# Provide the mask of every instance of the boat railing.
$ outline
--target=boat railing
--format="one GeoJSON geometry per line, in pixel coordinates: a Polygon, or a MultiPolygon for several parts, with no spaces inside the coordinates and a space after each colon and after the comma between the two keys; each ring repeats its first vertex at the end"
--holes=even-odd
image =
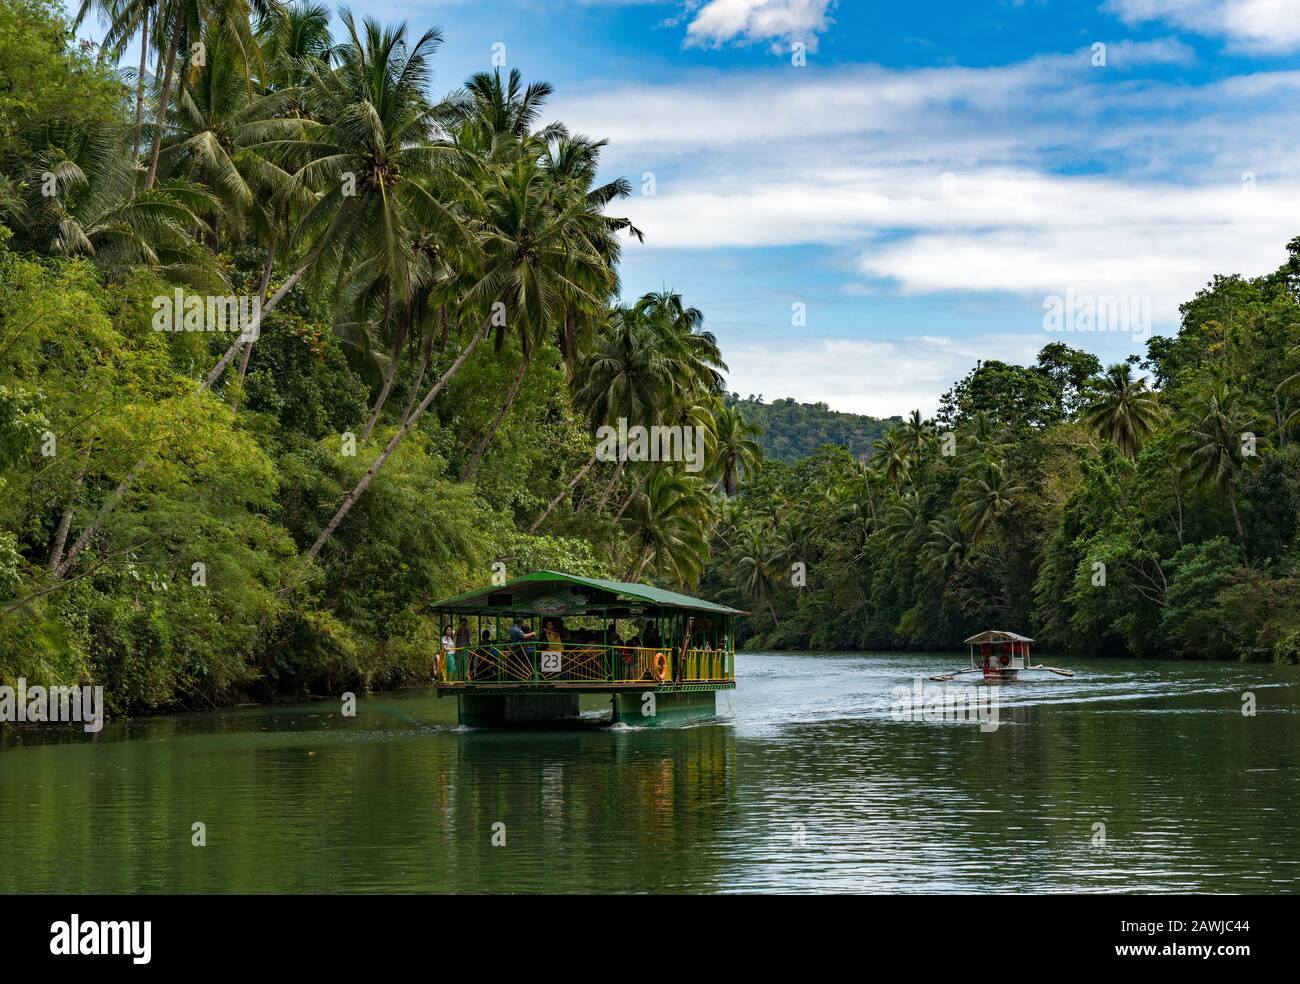
{"type": "Polygon", "coordinates": [[[558,648],[547,641],[483,645],[439,651],[435,666],[437,682],[446,685],[461,684],[479,686],[503,685],[516,686],[560,683],[589,684],[638,682],[661,683],[731,682],[734,678],[734,653],[721,649],[688,649],[684,654],[665,648],[628,647],[585,643],[564,643],[558,648]]]}

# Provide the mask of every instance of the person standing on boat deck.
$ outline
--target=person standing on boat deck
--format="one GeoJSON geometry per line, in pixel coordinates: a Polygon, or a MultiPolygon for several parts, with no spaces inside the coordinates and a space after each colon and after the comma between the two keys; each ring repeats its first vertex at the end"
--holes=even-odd
{"type": "Polygon", "coordinates": [[[461,649],[465,649],[469,647],[471,642],[471,630],[467,618],[462,618],[457,629],[455,637],[456,648],[461,649]]]}
{"type": "MultiPolygon", "coordinates": [[[[441,648],[446,658],[445,674],[448,679],[454,672],[454,652],[456,643],[450,625],[443,625],[441,648]]],[[[438,669],[440,675],[445,671],[440,658],[438,669]]]]}
{"type": "Polygon", "coordinates": [[[537,634],[527,629],[523,616],[516,616],[508,632],[508,639],[511,649],[519,658],[524,660],[531,668],[533,661],[532,657],[528,652],[527,642],[537,639],[537,634]]]}
{"type": "Polygon", "coordinates": [[[522,617],[516,616],[512,625],[508,631],[509,642],[512,644],[519,644],[536,639],[537,637],[536,633],[528,630],[522,617]]]}
{"type": "Polygon", "coordinates": [[[552,652],[561,652],[563,649],[563,638],[562,629],[557,620],[548,620],[544,623],[543,632],[543,637],[546,641],[546,650],[552,652]]]}
{"type": "Polygon", "coordinates": [[[500,662],[501,652],[492,645],[493,640],[489,630],[485,629],[481,631],[480,646],[477,650],[472,652],[469,667],[470,679],[478,679],[487,675],[487,671],[500,662]]]}

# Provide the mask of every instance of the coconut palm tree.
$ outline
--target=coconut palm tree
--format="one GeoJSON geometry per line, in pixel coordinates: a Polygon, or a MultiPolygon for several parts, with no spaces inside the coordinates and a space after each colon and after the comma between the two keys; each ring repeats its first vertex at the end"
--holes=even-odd
{"type": "Polygon", "coordinates": [[[15,231],[21,242],[46,254],[87,257],[109,276],[119,276],[143,265],[169,279],[199,286],[223,286],[226,282],[214,256],[193,238],[192,230],[207,228],[201,217],[216,210],[217,200],[200,187],[181,179],[168,181],[147,192],[138,192],[139,167],[129,149],[129,137],[123,127],[104,125],[84,129],[53,123],[29,138],[39,148],[27,165],[25,208],[15,231]]]}
{"type": "Polygon", "coordinates": [[[761,436],[761,428],[747,420],[736,407],[719,406],[713,413],[714,451],[714,470],[726,496],[730,498],[734,493],[740,477],[750,477],[761,471],[762,459],[762,449],[757,439],[761,436]]]}
{"type": "Polygon", "coordinates": [[[435,109],[424,96],[430,80],[429,59],[442,40],[435,28],[409,44],[404,24],[388,29],[367,18],[358,26],[349,11],[341,14],[348,38],[330,50],[330,65],[317,58],[301,65],[308,79],[303,91],[305,139],[268,140],[258,148],[296,168],[287,193],[313,192],[314,204],[304,212],[293,233],[294,241],[309,244],[304,257],[285,283],[290,287],[314,265],[318,278],[336,272],[336,305],[344,310],[346,297],[383,298],[382,317],[394,330],[394,357],[362,438],[368,437],[391,385],[414,298],[429,287],[436,269],[422,245],[430,240],[471,249],[472,242],[461,206],[445,193],[452,147],[438,136],[435,109]]]}
{"type": "Polygon", "coordinates": [[[964,558],[967,546],[960,524],[949,512],[929,521],[927,538],[921,549],[921,558],[926,569],[942,578],[959,566],[964,558]]]}
{"type": "Polygon", "coordinates": [[[754,604],[766,603],[775,625],[779,627],[779,620],[774,607],[774,599],[779,572],[774,557],[774,547],[771,534],[752,525],[742,533],[734,549],[730,564],[736,572],[738,586],[754,604]]]}
{"type": "Polygon", "coordinates": [[[115,61],[120,59],[132,38],[138,37],[140,45],[140,56],[136,79],[136,98],[133,147],[138,148],[143,119],[145,86],[148,58],[152,42],[150,31],[151,20],[156,25],[157,0],[81,0],[72,22],[73,30],[78,29],[92,11],[97,12],[101,20],[107,22],[108,29],[100,45],[100,57],[115,61]]]}
{"type": "Polygon", "coordinates": [[[568,134],[566,128],[557,123],[537,128],[542,108],[554,90],[550,83],[541,80],[524,87],[519,69],[512,69],[504,80],[500,71],[476,73],[467,80],[464,87],[448,96],[440,110],[440,119],[460,147],[470,149],[478,160],[508,164],[521,157],[536,157],[545,141],[568,134]]]}
{"type": "MultiPolygon", "coordinates": [[[[593,432],[603,425],[616,426],[619,419],[627,421],[628,426],[649,424],[656,419],[671,389],[671,378],[674,367],[664,350],[662,337],[636,308],[616,308],[609,313],[606,328],[573,381],[574,404],[584,409],[593,432]]],[[[529,532],[536,532],[542,523],[597,462],[600,444],[565,489],[555,497],[530,527],[529,532]]]]}
{"type": "MultiPolygon", "coordinates": [[[[298,120],[286,117],[292,100],[291,91],[282,89],[260,94],[249,88],[237,48],[223,37],[209,42],[204,63],[193,84],[181,88],[173,113],[173,136],[165,145],[159,157],[164,175],[182,175],[211,189],[221,202],[220,220],[237,239],[249,225],[264,234],[274,223],[271,201],[279,199],[301,206],[309,204],[312,197],[293,183],[289,173],[262,154],[260,148],[273,139],[294,139],[302,130],[298,120]]],[[[219,236],[213,235],[213,251],[220,249],[219,236]]]]}
{"type": "Polygon", "coordinates": [[[668,466],[655,469],[623,521],[624,534],[633,551],[633,559],[625,580],[636,581],[649,564],[659,577],[679,585],[692,585],[697,582],[708,554],[708,538],[712,525],[712,511],[708,489],[700,479],[680,474],[668,466]]]}
{"type": "Polygon", "coordinates": [[[156,121],[144,187],[146,191],[152,188],[156,180],[162,143],[166,130],[178,51],[183,40],[193,43],[207,43],[218,36],[227,38],[237,48],[245,65],[254,66],[260,64],[260,51],[253,30],[253,15],[265,19],[281,15],[283,10],[280,0],[161,0],[157,21],[166,32],[167,46],[164,61],[164,72],[158,94],[156,121]]]}
{"type": "Polygon", "coordinates": [[[898,427],[888,431],[880,438],[872,442],[875,455],[876,467],[897,491],[908,478],[911,460],[907,444],[898,427]]]}
{"type": "Polygon", "coordinates": [[[902,441],[912,462],[919,461],[932,431],[931,426],[926,423],[919,409],[913,409],[902,426],[902,441]]]}
{"type": "Polygon", "coordinates": [[[281,89],[300,89],[308,83],[311,70],[319,66],[328,65],[334,42],[328,26],[332,10],[324,4],[302,0],[281,10],[278,15],[262,19],[258,22],[258,40],[262,49],[265,68],[262,78],[263,87],[268,90],[281,89]]]}
{"type": "Polygon", "coordinates": [[[487,259],[480,277],[467,293],[468,298],[504,304],[504,325],[498,325],[498,345],[508,329],[520,340],[522,365],[503,404],[462,472],[462,481],[474,470],[518,392],[531,355],[558,323],[574,310],[598,310],[617,284],[612,268],[593,244],[593,238],[602,235],[603,216],[582,198],[571,199],[562,207],[554,206],[545,170],[534,161],[520,160],[498,171],[496,180],[484,195],[486,217],[480,231],[487,259]]]}
{"type": "Polygon", "coordinates": [[[893,543],[899,542],[908,536],[916,528],[922,517],[921,507],[917,494],[913,491],[909,491],[892,502],[885,511],[881,533],[893,543]]]}
{"type": "Polygon", "coordinates": [[[1126,363],[1111,365],[1101,379],[1092,399],[1082,412],[1083,422],[1101,438],[1115,444],[1129,458],[1135,457],[1143,442],[1155,429],[1164,416],[1157,395],[1147,390],[1146,379],[1133,379],[1131,366],[1126,363]]]}
{"type": "Polygon", "coordinates": [[[1219,380],[1194,396],[1183,412],[1181,451],[1183,462],[1183,477],[1190,479],[1194,485],[1212,487],[1230,506],[1240,543],[1245,547],[1245,535],[1235,494],[1235,477],[1246,464],[1248,439],[1251,429],[1261,423],[1261,419],[1246,402],[1238,390],[1219,380]]]}
{"type": "Polygon", "coordinates": [[[1013,485],[1005,473],[1004,462],[980,462],[962,476],[953,502],[958,506],[958,515],[962,532],[968,535],[973,545],[991,523],[1011,508],[1015,496],[1024,490],[1021,486],[1013,485]]]}

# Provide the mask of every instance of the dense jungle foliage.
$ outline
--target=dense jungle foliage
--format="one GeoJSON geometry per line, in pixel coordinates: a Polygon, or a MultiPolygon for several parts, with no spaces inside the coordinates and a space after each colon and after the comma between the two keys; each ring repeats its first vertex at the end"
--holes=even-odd
{"type": "Polygon", "coordinates": [[[621,301],[619,251],[642,234],[615,214],[629,184],[598,179],[601,142],[544,119],[550,85],[490,71],[435,99],[429,73],[441,36],[342,16],[343,33],[332,37],[326,7],[261,0],[87,0],[80,13],[106,25],[101,46],[78,46],[55,0],[0,0],[0,681],[104,683],[114,713],[427,682],[440,631],[428,603],[487,581],[496,562],[512,576],[539,567],[662,583],[754,610],[744,629],[752,646],[943,647],[986,625],[1026,630],[1050,647],[1102,653],[1295,659],[1300,648],[1297,560],[1300,239],[1287,266],[1261,279],[1219,278],[1186,306],[1177,338],[1153,338],[1140,374],[1054,343],[1030,367],[985,362],[944,397],[940,414],[869,434],[877,422],[792,403],[739,403],[723,392],[725,362],[699,311],[671,291],[621,301]],[[681,462],[603,461],[596,431],[617,421],[701,428],[706,453],[699,471],[681,462]],[[182,302],[195,297],[256,299],[248,333],[215,330],[182,302]],[[179,289],[177,331],[157,330],[179,289]],[[143,37],[140,67],[115,68],[143,37]],[[757,420],[768,425],[771,457],[764,462],[757,420]]]}

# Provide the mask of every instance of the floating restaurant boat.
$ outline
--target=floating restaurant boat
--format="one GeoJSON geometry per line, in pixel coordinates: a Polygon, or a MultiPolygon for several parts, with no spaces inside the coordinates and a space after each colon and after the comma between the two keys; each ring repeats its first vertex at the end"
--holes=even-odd
{"type": "Polygon", "coordinates": [[[470,645],[439,650],[435,674],[437,695],[457,697],[459,723],[472,726],[538,725],[578,717],[581,694],[610,694],[613,721],[649,726],[713,717],[716,691],[734,689],[734,618],[744,612],[689,596],[644,585],[540,570],[502,584],[472,591],[432,604],[432,611],[447,616],[454,632],[462,620],[468,621],[470,645]],[[626,640],[618,632],[620,626],[632,635],[626,640]]]}
{"type": "Polygon", "coordinates": [[[1042,669],[1064,676],[1073,676],[1073,671],[1041,665],[1030,665],[1030,645],[1033,639],[1016,633],[1002,630],[986,630],[963,640],[970,648],[970,668],[930,677],[934,680],[946,681],[964,673],[981,671],[985,682],[1005,682],[1017,680],[1021,671],[1042,669]]]}

